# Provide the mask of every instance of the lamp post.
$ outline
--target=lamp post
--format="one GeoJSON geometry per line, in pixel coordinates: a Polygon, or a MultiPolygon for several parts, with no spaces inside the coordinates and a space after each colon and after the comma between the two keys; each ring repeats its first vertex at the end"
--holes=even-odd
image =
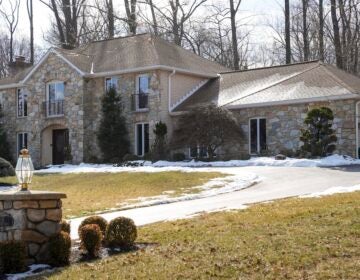
{"type": "Polygon", "coordinates": [[[28,190],[28,186],[31,182],[34,171],[33,163],[32,162],[31,158],[27,149],[22,149],[19,156],[15,170],[17,178],[21,186],[21,191],[26,191],[28,190]]]}

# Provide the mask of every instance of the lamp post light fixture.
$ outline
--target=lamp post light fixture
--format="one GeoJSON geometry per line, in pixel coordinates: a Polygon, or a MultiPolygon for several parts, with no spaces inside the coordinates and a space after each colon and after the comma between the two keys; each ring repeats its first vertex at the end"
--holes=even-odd
{"type": "Polygon", "coordinates": [[[32,177],[34,172],[34,169],[33,164],[31,158],[27,149],[21,149],[19,157],[16,166],[15,170],[17,178],[21,187],[21,191],[27,191],[28,189],[28,185],[31,184],[32,177]]]}

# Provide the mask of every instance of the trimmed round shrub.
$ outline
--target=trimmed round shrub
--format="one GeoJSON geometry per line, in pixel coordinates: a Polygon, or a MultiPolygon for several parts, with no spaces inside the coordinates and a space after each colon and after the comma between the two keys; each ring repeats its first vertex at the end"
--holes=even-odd
{"type": "Polygon", "coordinates": [[[26,257],[27,259],[26,247],[24,243],[20,241],[5,241],[0,243],[0,274],[15,273],[23,272],[26,268],[26,257]]]}
{"type": "Polygon", "coordinates": [[[88,224],[90,225],[85,225],[81,227],[80,232],[81,248],[86,250],[90,256],[94,257],[97,256],[99,251],[101,247],[101,243],[103,238],[103,235],[101,231],[99,226],[95,224],[88,224]]]}
{"type": "Polygon", "coordinates": [[[92,216],[83,220],[78,229],[79,236],[80,236],[81,228],[85,225],[94,224],[98,225],[104,237],[108,223],[105,219],[99,216],[92,216]]]}
{"type": "Polygon", "coordinates": [[[69,234],[71,233],[71,228],[70,223],[65,220],[62,220],[60,224],[61,228],[61,231],[63,231],[69,234]]]}
{"type": "Polygon", "coordinates": [[[0,177],[15,176],[15,172],[14,168],[11,164],[11,163],[6,160],[2,158],[0,158],[0,177]]]}
{"type": "Polygon", "coordinates": [[[105,237],[107,244],[111,247],[129,247],[134,244],[137,237],[137,229],[132,219],[124,217],[119,217],[112,220],[109,224],[107,228],[105,237]]]}
{"type": "Polygon", "coordinates": [[[49,242],[50,264],[51,264],[55,266],[64,266],[69,264],[70,255],[71,251],[71,240],[70,235],[66,232],[62,231],[59,233],[54,235],[49,238],[49,242]]]}

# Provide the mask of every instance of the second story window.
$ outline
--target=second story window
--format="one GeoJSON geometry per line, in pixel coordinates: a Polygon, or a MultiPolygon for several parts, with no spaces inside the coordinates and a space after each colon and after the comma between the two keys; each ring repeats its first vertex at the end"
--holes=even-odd
{"type": "Polygon", "coordinates": [[[105,91],[107,92],[111,89],[109,88],[114,88],[116,91],[118,88],[118,78],[114,76],[115,77],[109,77],[105,78],[105,91]]]}
{"type": "Polygon", "coordinates": [[[46,108],[46,112],[47,116],[60,116],[64,114],[64,95],[65,87],[63,82],[53,82],[48,84],[47,85],[47,93],[46,108]]]}
{"type": "Polygon", "coordinates": [[[27,94],[25,90],[23,89],[17,89],[17,116],[20,117],[26,117],[28,112],[27,111],[27,94]]]}
{"type": "Polygon", "coordinates": [[[143,75],[138,75],[136,78],[136,92],[134,98],[135,96],[135,108],[136,110],[140,110],[147,109],[148,107],[148,97],[150,86],[150,76],[147,74],[141,74],[143,75]]]}

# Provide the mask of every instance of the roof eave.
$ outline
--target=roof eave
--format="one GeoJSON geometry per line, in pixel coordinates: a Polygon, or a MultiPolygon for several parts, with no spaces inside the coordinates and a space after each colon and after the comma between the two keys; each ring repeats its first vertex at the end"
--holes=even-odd
{"type": "Polygon", "coordinates": [[[163,65],[150,65],[152,66],[139,67],[120,70],[91,73],[86,73],[84,76],[88,78],[103,77],[121,74],[131,73],[135,72],[139,72],[155,70],[160,70],[171,71],[176,70],[177,73],[181,73],[186,74],[198,76],[200,77],[213,78],[217,77],[217,74],[213,74],[201,72],[193,71],[181,68],[174,67],[163,65]]]}
{"type": "Polygon", "coordinates": [[[16,88],[25,87],[25,85],[21,83],[12,83],[10,84],[0,85],[0,90],[7,89],[16,88]]]}
{"type": "Polygon", "coordinates": [[[266,107],[280,105],[293,105],[306,103],[317,102],[332,101],[341,100],[356,99],[360,99],[360,94],[356,94],[352,93],[351,94],[343,95],[331,96],[321,97],[307,98],[292,100],[277,101],[269,102],[254,103],[250,104],[232,105],[223,105],[219,107],[224,107],[230,110],[241,109],[245,108],[266,107]]]}

